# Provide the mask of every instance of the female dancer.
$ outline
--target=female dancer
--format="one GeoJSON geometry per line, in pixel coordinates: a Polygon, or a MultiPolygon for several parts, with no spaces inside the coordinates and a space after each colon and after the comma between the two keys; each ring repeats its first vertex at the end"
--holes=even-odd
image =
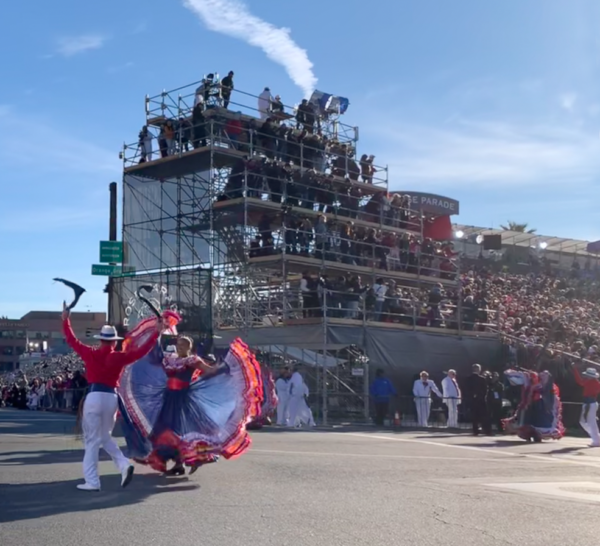
{"type": "MultiPolygon", "coordinates": [[[[184,463],[194,472],[203,464],[216,461],[219,456],[229,459],[239,456],[249,448],[251,441],[245,426],[260,413],[263,395],[260,367],[253,355],[240,339],[234,340],[223,363],[213,367],[192,353],[192,339],[182,336],[177,339],[176,354],[164,355],[159,343],[149,355],[127,369],[121,381],[119,392],[123,406],[123,430],[131,455],[137,462],[148,465],[160,472],[166,472],[169,459],[175,460],[175,465],[168,474],[184,474],[184,463]]],[[[166,322],[180,319],[174,313],[167,312],[166,322]]]]}
{"type": "Polygon", "coordinates": [[[507,433],[514,434],[527,441],[540,442],[547,439],[560,440],[564,435],[565,431],[562,421],[562,404],[560,398],[560,392],[551,375],[547,370],[539,373],[522,369],[517,370],[509,369],[504,372],[511,385],[521,387],[522,391],[521,400],[513,417],[501,421],[507,433]]]}
{"type": "Polygon", "coordinates": [[[262,376],[264,400],[259,415],[248,424],[247,428],[250,430],[256,430],[260,429],[265,425],[271,425],[271,419],[279,403],[272,373],[268,368],[262,366],[262,376]]]}

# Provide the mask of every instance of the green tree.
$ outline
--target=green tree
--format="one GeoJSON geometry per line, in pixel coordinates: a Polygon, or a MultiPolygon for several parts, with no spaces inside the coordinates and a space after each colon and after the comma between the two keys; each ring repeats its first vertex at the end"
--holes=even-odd
{"type": "Polygon", "coordinates": [[[507,225],[502,225],[500,226],[503,230],[523,233],[534,234],[536,231],[536,229],[527,229],[529,224],[525,223],[520,223],[509,220],[507,225]]]}

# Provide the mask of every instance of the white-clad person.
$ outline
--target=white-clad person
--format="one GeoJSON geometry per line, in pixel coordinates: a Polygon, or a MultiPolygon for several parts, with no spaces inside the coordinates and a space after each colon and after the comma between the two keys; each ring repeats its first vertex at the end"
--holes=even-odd
{"type": "Polygon", "coordinates": [[[289,384],[289,426],[294,427],[299,427],[304,423],[313,426],[315,425],[312,413],[306,402],[306,398],[309,394],[308,388],[300,372],[301,367],[296,365],[289,384]]]}
{"type": "Polygon", "coordinates": [[[458,407],[461,403],[461,392],[456,379],[456,371],[452,369],[446,372],[446,376],[442,381],[443,402],[448,407],[448,419],[447,424],[448,428],[458,428],[458,407]]]}
{"type": "Polygon", "coordinates": [[[269,87],[265,87],[265,88],[258,98],[258,110],[260,114],[260,117],[263,121],[269,117],[273,100],[269,87]]]}
{"type": "Polygon", "coordinates": [[[438,388],[433,381],[429,379],[429,375],[426,371],[422,371],[419,379],[414,382],[413,389],[414,400],[417,412],[418,424],[421,427],[428,427],[429,418],[431,406],[431,391],[442,399],[442,395],[438,388]]]}
{"type": "Polygon", "coordinates": [[[278,402],[276,410],[277,414],[277,425],[286,426],[289,421],[289,400],[290,396],[289,392],[290,388],[290,370],[287,366],[282,369],[281,374],[275,383],[275,385],[278,402]]]}

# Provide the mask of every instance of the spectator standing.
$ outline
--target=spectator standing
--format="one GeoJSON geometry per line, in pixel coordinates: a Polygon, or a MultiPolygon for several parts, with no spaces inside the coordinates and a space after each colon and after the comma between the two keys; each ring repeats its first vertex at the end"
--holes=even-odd
{"type": "Polygon", "coordinates": [[[272,102],[273,98],[270,91],[269,87],[265,87],[264,91],[259,95],[258,100],[258,109],[260,116],[260,120],[266,120],[269,116],[272,102]]]}
{"type": "Polygon", "coordinates": [[[499,433],[503,432],[502,419],[502,408],[504,389],[504,385],[501,381],[498,373],[494,372],[493,374],[488,374],[488,383],[487,402],[488,410],[490,415],[491,423],[490,427],[495,424],[499,433]]]}
{"type": "Polygon", "coordinates": [[[384,283],[383,278],[379,277],[373,286],[373,290],[375,298],[375,304],[374,321],[380,321],[383,309],[385,303],[385,299],[388,288],[388,286],[384,283]]]}
{"type": "Polygon", "coordinates": [[[429,379],[429,373],[423,370],[420,375],[420,379],[416,380],[413,386],[413,392],[417,414],[418,426],[425,428],[429,426],[429,418],[431,406],[431,394],[432,390],[438,397],[442,398],[442,394],[433,381],[429,379]]]}
{"type": "Polygon", "coordinates": [[[221,95],[223,102],[223,107],[227,109],[230,101],[231,94],[234,88],[234,84],[233,80],[234,72],[230,71],[227,76],[224,77],[221,81],[221,95]]]}
{"type": "Polygon", "coordinates": [[[385,420],[389,413],[390,399],[393,397],[397,396],[397,392],[390,380],[386,377],[382,369],[377,369],[376,376],[370,387],[370,393],[374,403],[375,413],[375,417],[374,421],[377,426],[383,426],[385,420]]]}
{"type": "Polygon", "coordinates": [[[278,399],[277,412],[277,425],[287,426],[289,422],[289,414],[290,382],[290,370],[288,366],[284,367],[280,376],[276,381],[275,386],[278,399]]]}
{"type": "Polygon", "coordinates": [[[466,379],[466,388],[472,420],[473,433],[476,437],[480,431],[480,425],[486,435],[491,435],[491,427],[487,403],[487,397],[488,385],[486,380],[481,374],[481,366],[475,363],[472,368],[472,374],[466,379]]]}
{"type": "Polygon", "coordinates": [[[445,373],[447,373],[446,377],[442,380],[443,401],[448,409],[448,419],[447,424],[448,428],[458,428],[458,406],[461,402],[461,392],[456,379],[456,371],[452,369],[445,373]]]}

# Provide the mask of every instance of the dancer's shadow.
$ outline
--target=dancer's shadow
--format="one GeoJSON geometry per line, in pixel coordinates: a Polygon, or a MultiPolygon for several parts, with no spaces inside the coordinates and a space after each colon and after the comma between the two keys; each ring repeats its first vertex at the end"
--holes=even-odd
{"type": "Polygon", "coordinates": [[[502,447],[507,447],[505,448],[514,447],[528,445],[528,443],[524,440],[516,438],[514,440],[498,438],[499,439],[478,443],[471,442],[458,444],[457,445],[472,447],[487,448],[502,447]]]}
{"type": "Polygon", "coordinates": [[[587,446],[572,446],[568,447],[564,447],[559,449],[553,450],[552,450],[551,454],[554,455],[567,454],[574,453],[583,455],[583,453],[579,453],[584,450],[588,450],[590,448],[587,446]]]}
{"type": "MultiPolygon", "coordinates": [[[[50,450],[34,452],[28,452],[20,451],[0,453],[0,466],[36,465],[57,464],[78,463],[82,461],[84,453],[84,449],[69,449],[67,450],[50,450]]],[[[110,457],[102,450],[100,453],[100,461],[110,461],[110,457]]]]}
{"type": "Polygon", "coordinates": [[[150,474],[136,477],[127,489],[120,488],[120,475],[102,477],[102,492],[88,492],[78,491],[75,486],[83,480],[72,480],[48,483],[0,484],[0,524],[10,522],[34,519],[43,517],[137,504],[156,494],[183,492],[197,490],[200,486],[184,478],[169,478],[159,475],[150,474]]]}

